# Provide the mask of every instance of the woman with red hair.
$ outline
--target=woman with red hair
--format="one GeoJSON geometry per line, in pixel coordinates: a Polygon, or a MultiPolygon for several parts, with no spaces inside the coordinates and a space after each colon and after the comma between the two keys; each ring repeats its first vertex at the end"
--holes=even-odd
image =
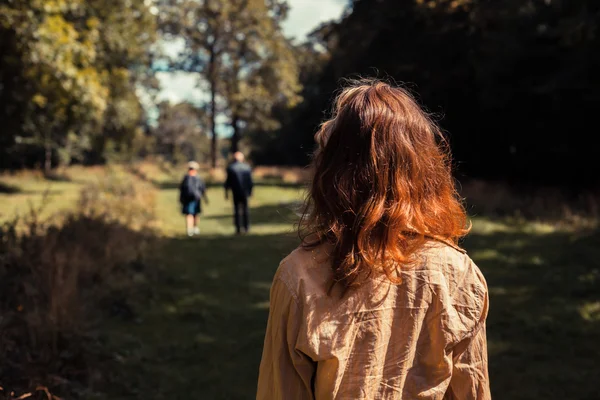
{"type": "Polygon", "coordinates": [[[270,303],[271,307],[260,369],[257,398],[262,400],[325,399],[433,399],[490,400],[485,322],[488,311],[488,293],[485,279],[476,265],[458,245],[458,240],[469,232],[469,223],[452,179],[449,149],[439,129],[407,91],[378,81],[358,81],[343,89],[335,102],[332,118],[324,123],[315,137],[318,147],[314,159],[314,175],[300,224],[302,245],[281,262],[273,281],[270,303]]]}

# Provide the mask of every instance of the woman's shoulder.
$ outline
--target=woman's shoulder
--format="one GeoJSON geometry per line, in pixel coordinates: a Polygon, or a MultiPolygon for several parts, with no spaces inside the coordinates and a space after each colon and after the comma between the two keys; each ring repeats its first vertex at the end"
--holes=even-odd
{"type": "Polygon", "coordinates": [[[300,291],[313,293],[326,292],[326,288],[332,277],[332,271],[329,262],[329,256],[327,252],[326,246],[322,245],[312,248],[298,247],[282,260],[276,272],[274,280],[281,280],[295,296],[300,291]]]}
{"type": "MultiPolygon", "coordinates": [[[[458,246],[449,244],[442,241],[433,240],[427,242],[420,254],[421,261],[407,269],[402,269],[403,277],[412,280],[416,278],[421,282],[427,282],[428,286],[447,293],[453,297],[463,289],[467,289],[478,297],[485,297],[487,290],[487,285],[484,277],[480,270],[466,252],[458,246]]],[[[326,244],[312,248],[298,247],[282,260],[273,280],[283,282],[295,298],[303,297],[326,296],[331,288],[333,276],[329,254],[331,249],[326,244]]],[[[376,281],[385,280],[385,275],[375,279],[376,281]]]]}
{"type": "Polygon", "coordinates": [[[488,290],[487,283],[483,274],[479,268],[466,252],[457,246],[442,242],[437,241],[433,241],[429,243],[423,253],[423,263],[421,263],[421,268],[428,270],[433,278],[432,283],[443,287],[443,290],[447,290],[450,297],[457,301],[463,301],[468,304],[467,297],[479,304],[486,300],[488,290]]]}
{"type": "Polygon", "coordinates": [[[468,283],[474,286],[478,286],[482,291],[487,291],[487,285],[484,277],[479,268],[470,257],[465,250],[454,244],[443,241],[435,240],[429,240],[420,253],[421,261],[415,268],[421,276],[424,273],[430,277],[430,283],[446,286],[452,293],[456,288],[468,283]]]}
{"type": "Polygon", "coordinates": [[[453,243],[442,240],[432,239],[426,242],[421,252],[420,251],[421,256],[431,263],[452,269],[459,269],[467,263],[472,261],[467,253],[467,251],[453,243]]]}

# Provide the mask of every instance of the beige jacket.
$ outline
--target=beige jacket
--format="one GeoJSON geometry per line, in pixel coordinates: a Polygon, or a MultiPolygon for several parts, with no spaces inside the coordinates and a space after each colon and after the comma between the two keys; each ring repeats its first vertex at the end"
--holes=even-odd
{"type": "Polygon", "coordinates": [[[259,400],[399,399],[407,400],[426,399],[491,400],[488,377],[485,319],[488,311],[488,294],[485,279],[478,268],[463,250],[433,240],[422,251],[419,263],[411,269],[401,272],[403,284],[395,285],[381,275],[342,296],[337,287],[328,295],[332,274],[324,245],[312,251],[297,249],[284,259],[276,273],[271,290],[270,311],[261,364],[257,396],[259,400]]]}

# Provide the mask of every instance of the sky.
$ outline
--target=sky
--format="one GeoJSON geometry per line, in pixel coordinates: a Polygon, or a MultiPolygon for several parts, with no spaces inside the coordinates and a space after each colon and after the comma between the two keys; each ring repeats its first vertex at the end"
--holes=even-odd
{"type": "Polygon", "coordinates": [[[348,0],[288,0],[290,11],[288,18],[283,25],[286,36],[291,37],[295,37],[301,40],[305,38],[307,34],[319,25],[324,22],[340,18],[346,6],[349,2],[348,0]]]}
{"type": "MultiPolygon", "coordinates": [[[[290,7],[288,18],[283,25],[284,32],[287,37],[294,38],[300,42],[304,40],[307,34],[324,22],[339,19],[349,1],[347,0],[287,0],[290,7]]],[[[160,81],[162,89],[158,97],[159,102],[165,100],[175,103],[185,101],[198,102],[206,97],[206,91],[197,87],[197,79],[193,74],[160,72],[157,75],[160,81]]],[[[170,47],[176,49],[176,44],[170,47]]]]}

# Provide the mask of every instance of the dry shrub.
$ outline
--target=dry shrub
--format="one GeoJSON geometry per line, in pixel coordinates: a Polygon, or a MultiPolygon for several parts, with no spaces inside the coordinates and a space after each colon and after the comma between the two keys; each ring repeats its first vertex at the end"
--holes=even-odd
{"type": "MultiPolygon", "coordinates": [[[[308,182],[311,177],[311,172],[310,168],[292,167],[262,166],[257,166],[253,168],[253,176],[255,180],[277,183],[298,184],[303,184],[308,182]]],[[[188,168],[185,164],[167,169],[159,164],[155,164],[150,162],[144,162],[138,164],[131,172],[143,180],[155,182],[161,180],[156,177],[171,181],[179,179],[185,172],[188,168]]],[[[216,184],[224,182],[226,178],[226,168],[222,167],[212,168],[208,165],[201,165],[200,173],[207,183],[216,184]]]]}
{"type": "Polygon", "coordinates": [[[154,193],[145,185],[139,185],[121,176],[112,175],[97,183],[85,187],[82,191],[78,209],[63,216],[60,224],[41,221],[38,212],[34,210],[22,221],[15,220],[0,227],[0,358],[0,385],[17,393],[41,386],[48,387],[52,393],[72,397],[76,388],[92,385],[91,376],[102,376],[92,372],[102,353],[93,333],[113,298],[121,299],[132,292],[150,248],[154,248],[153,227],[154,193]],[[26,226],[24,233],[18,226],[26,226]]]}
{"type": "Polygon", "coordinates": [[[205,173],[202,174],[206,176],[206,179],[207,183],[220,183],[225,181],[226,177],[226,170],[221,168],[213,168],[215,169],[210,169],[205,173]]]}
{"type": "Polygon", "coordinates": [[[460,190],[462,196],[466,198],[470,214],[505,217],[515,217],[525,220],[541,221],[573,226],[596,226],[600,218],[600,192],[591,190],[583,191],[576,191],[553,187],[524,187],[514,186],[501,182],[489,182],[481,180],[470,180],[462,184],[460,190]]]}
{"type": "Polygon", "coordinates": [[[272,180],[278,182],[301,184],[306,183],[310,180],[312,171],[308,168],[292,167],[262,166],[257,166],[253,171],[255,178],[261,180],[272,180]]]}
{"type": "Polygon", "coordinates": [[[174,166],[173,164],[166,162],[161,157],[154,157],[126,165],[126,170],[140,179],[147,182],[159,185],[179,179],[182,174],[186,171],[187,167],[186,165],[174,166]]]}
{"type": "Polygon", "coordinates": [[[0,181],[0,193],[9,194],[13,194],[18,193],[22,190],[19,186],[9,183],[7,183],[0,181]]]}
{"type": "Polygon", "coordinates": [[[119,223],[133,229],[147,228],[155,226],[156,191],[152,184],[135,178],[128,174],[112,170],[105,178],[87,185],[81,191],[78,204],[80,215],[95,219],[119,223]]]}
{"type": "Polygon", "coordinates": [[[69,182],[73,181],[71,176],[66,168],[60,168],[62,169],[53,170],[48,172],[44,172],[44,179],[49,180],[47,181],[62,182],[69,182]]]}

